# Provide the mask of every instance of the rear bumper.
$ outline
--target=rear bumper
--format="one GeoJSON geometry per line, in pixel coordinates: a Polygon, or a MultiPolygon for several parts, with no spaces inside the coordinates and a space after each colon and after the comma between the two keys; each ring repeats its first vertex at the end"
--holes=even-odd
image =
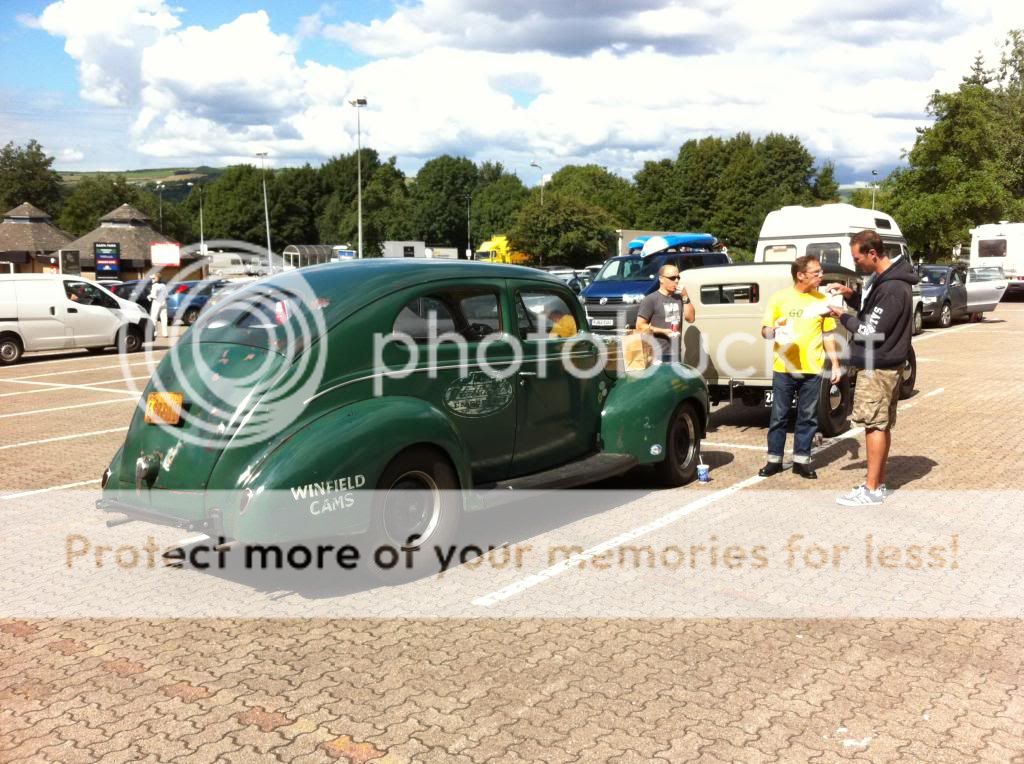
{"type": "Polygon", "coordinates": [[[217,515],[201,519],[188,519],[137,507],[115,499],[101,499],[96,502],[96,508],[105,513],[112,513],[121,514],[131,519],[191,531],[198,531],[206,533],[212,536],[223,536],[223,523],[221,517],[217,515]]]}

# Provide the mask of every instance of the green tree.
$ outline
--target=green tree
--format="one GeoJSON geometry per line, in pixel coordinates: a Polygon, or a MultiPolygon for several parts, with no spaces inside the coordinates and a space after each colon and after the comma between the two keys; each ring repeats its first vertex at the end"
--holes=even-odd
{"type": "MultiPolygon", "coordinates": [[[[202,194],[203,232],[204,240],[223,239],[237,239],[259,246],[266,247],[266,234],[261,170],[253,165],[242,164],[228,167],[221,176],[211,183],[193,187],[185,203],[188,210],[196,215],[196,233],[199,233],[198,220],[200,193],[202,194]]],[[[268,181],[268,199],[271,185],[268,181]]]]}
{"type": "Polygon", "coordinates": [[[5,212],[27,201],[56,219],[60,211],[62,198],[61,181],[60,175],[51,168],[55,158],[47,156],[38,142],[33,139],[23,148],[9,141],[0,151],[0,212],[5,212]]]}
{"type": "Polygon", "coordinates": [[[464,251],[467,246],[467,202],[477,184],[478,174],[476,166],[468,158],[443,155],[425,163],[418,173],[410,191],[411,213],[414,226],[420,238],[431,244],[454,246],[464,251]]]}
{"type": "Polygon", "coordinates": [[[636,195],[633,185],[628,181],[610,172],[606,168],[593,164],[580,166],[576,165],[567,165],[556,172],[551,178],[546,187],[546,194],[561,194],[570,196],[589,205],[603,209],[618,228],[627,228],[635,225],[636,211],[636,195]]]}
{"type": "Polygon", "coordinates": [[[541,265],[565,265],[577,268],[606,259],[612,252],[615,237],[613,221],[605,210],[565,194],[546,194],[543,206],[536,198],[531,198],[520,211],[509,236],[511,246],[530,255],[541,265]]]}
{"type": "MultiPolygon", "coordinates": [[[[96,228],[99,224],[100,218],[126,203],[149,215],[151,214],[143,200],[143,193],[139,187],[130,185],[124,175],[86,175],[75,185],[65,201],[59,219],[59,227],[76,236],[81,236],[96,228]]],[[[154,197],[153,212],[158,213],[159,201],[154,197]]],[[[157,225],[156,214],[153,221],[157,225]]]]}
{"type": "Polygon", "coordinates": [[[680,230],[686,217],[686,212],[681,190],[681,175],[677,163],[669,158],[656,161],[646,161],[634,177],[636,205],[635,221],[637,229],[648,230],[680,230]]]}
{"type": "Polygon", "coordinates": [[[268,198],[272,237],[272,245],[278,253],[288,244],[319,244],[318,218],[322,195],[320,173],[308,164],[301,167],[281,169],[267,174],[268,198]]]}
{"type": "Polygon", "coordinates": [[[480,182],[473,194],[471,208],[473,246],[477,246],[482,242],[496,235],[506,235],[512,227],[519,212],[529,197],[529,191],[518,177],[512,174],[503,172],[499,175],[487,172],[488,162],[481,167],[480,182]]]}
{"type": "Polygon", "coordinates": [[[812,192],[816,203],[821,204],[834,203],[839,201],[839,185],[835,177],[835,164],[830,160],[824,162],[816,172],[813,184],[812,192]]]}

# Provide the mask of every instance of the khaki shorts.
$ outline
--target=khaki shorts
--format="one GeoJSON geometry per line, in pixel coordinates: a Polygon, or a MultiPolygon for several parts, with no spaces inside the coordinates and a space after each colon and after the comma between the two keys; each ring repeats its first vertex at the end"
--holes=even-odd
{"type": "Polygon", "coordinates": [[[852,419],[867,429],[890,430],[895,426],[897,414],[898,391],[903,371],[899,369],[876,369],[871,371],[865,370],[858,373],[856,380],[852,419]]]}

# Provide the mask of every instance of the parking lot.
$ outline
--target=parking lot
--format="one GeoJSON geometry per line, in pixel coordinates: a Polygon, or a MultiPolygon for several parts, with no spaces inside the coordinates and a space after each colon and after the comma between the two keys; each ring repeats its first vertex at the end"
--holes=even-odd
{"type": "Polygon", "coordinates": [[[660,490],[644,470],[565,496],[530,496],[468,520],[461,549],[480,549],[444,574],[385,589],[358,574],[146,566],[146,547],[166,548],[185,538],[182,532],[135,522],[109,528],[95,506],[101,473],[120,444],[151,367],[168,349],[163,340],[147,355],[46,354],[0,370],[0,504],[5,526],[0,571],[0,761],[718,761],[824,760],[1003,761],[1024,757],[1022,542],[1020,380],[1024,374],[1024,302],[1002,303],[985,321],[929,330],[914,340],[918,361],[917,394],[901,403],[888,476],[896,495],[880,509],[837,508],[833,499],[864,478],[863,436],[856,429],[822,444],[813,458],[820,480],[807,482],[789,472],[762,480],[767,410],[724,403],[715,408],[703,452],[713,481],[660,490]],[[650,564],[630,562],[621,549],[651,548],[650,564]]]}

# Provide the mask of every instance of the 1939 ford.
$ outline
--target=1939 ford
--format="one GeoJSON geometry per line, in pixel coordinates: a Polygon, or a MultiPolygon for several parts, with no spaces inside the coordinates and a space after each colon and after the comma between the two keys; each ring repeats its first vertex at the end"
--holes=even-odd
{"type": "Polygon", "coordinates": [[[587,334],[585,312],[562,281],[525,267],[459,262],[372,259],[293,271],[251,284],[201,319],[160,362],[144,391],[123,444],[103,476],[102,510],[248,543],[291,543],[309,539],[362,534],[372,542],[403,548],[450,544],[462,513],[485,506],[489,489],[572,487],[651,463],[667,484],[682,485],[694,477],[708,417],[707,386],[699,374],[680,364],[653,366],[640,373],[620,373],[605,343],[587,334]]]}

